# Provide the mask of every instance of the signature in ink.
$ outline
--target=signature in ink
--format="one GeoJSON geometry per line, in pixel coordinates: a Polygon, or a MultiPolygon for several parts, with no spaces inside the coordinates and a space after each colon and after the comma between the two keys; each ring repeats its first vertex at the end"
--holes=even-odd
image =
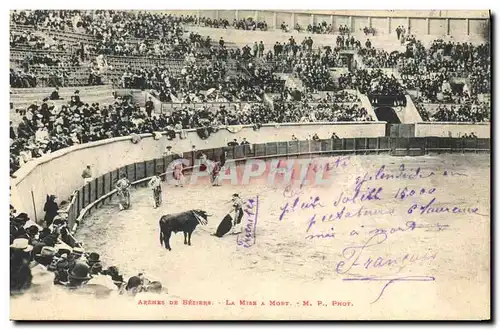
{"type": "Polygon", "coordinates": [[[435,276],[411,276],[399,277],[381,276],[372,277],[346,278],[342,279],[345,281],[377,281],[386,282],[382,288],[377,298],[370,303],[372,304],[376,302],[381,298],[385,291],[387,287],[393,283],[398,282],[418,282],[435,281],[435,276]]]}
{"type": "Polygon", "coordinates": [[[364,244],[357,246],[348,246],[342,250],[342,256],[344,260],[337,262],[336,271],[339,275],[348,274],[353,268],[356,269],[361,268],[365,270],[384,269],[395,267],[399,267],[398,273],[410,263],[414,263],[418,261],[434,260],[438,252],[428,255],[426,251],[425,255],[413,253],[407,253],[403,256],[396,256],[390,255],[386,257],[367,255],[368,248],[382,244],[387,240],[388,236],[387,232],[380,232],[370,237],[364,244]]]}

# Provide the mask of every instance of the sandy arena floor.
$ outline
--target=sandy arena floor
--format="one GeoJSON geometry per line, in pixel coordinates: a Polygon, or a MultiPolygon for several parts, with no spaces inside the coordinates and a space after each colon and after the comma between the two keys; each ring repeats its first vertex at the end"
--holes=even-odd
{"type": "MultiPolygon", "coordinates": [[[[161,281],[168,289],[167,305],[173,298],[209,301],[213,306],[138,306],[136,301],[112,300],[90,302],[89,298],[79,298],[86,307],[64,312],[64,303],[75,302],[75,298],[65,298],[65,294],[54,294],[58,302],[44,302],[38,318],[63,318],[67,315],[90,318],[169,319],[225,318],[306,319],[354,319],[403,318],[424,319],[483,318],[489,316],[490,174],[490,155],[442,155],[420,157],[352,156],[346,160],[347,166],[333,169],[330,173],[334,179],[332,186],[316,188],[308,186],[284,194],[284,187],[271,187],[262,182],[241,186],[232,186],[227,183],[220,187],[198,185],[179,188],[165,186],[163,194],[164,204],[158,209],[153,209],[152,192],[146,188],[133,189],[132,194],[132,209],[119,212],[116,200],[93,212],[78,231],[77,238],[84,242],[87,251],[98,251],[105,266],[117,265],[127,278],[141,272],[161,281]],[[255,245],[245,249],[237,244],[235,235],[228,235],[219,239],[210,235],[230,208],[229,200],[234,192],[248,198],[259,196],[259,206],[255,245]],[[196,208],[213,214],[207,226],[198,226],[192,237],[192,246],[184,246],[182,232],[172,236],[170,253],[160,246],[158,223],[160,216],[196,208]],[[397,174],[401,163],[408,169],[422,168],[419,175],[431,177],[408,180],[398,179],[366,181],[362,190],[377,188],[379,199],[334,204],[342,193],[352,197],[357,176],[373,177],[380,166],[385,165],[385,173],[397,174]],[[421,215],[419,207],[428,204],[432,198],[437,198],[433,207],[469,209],[469,213],[429,213],[421,215]],[[387,286],[381,297],[374,303],[387,281],[347,281],[342,279],[375,276],[400,280],[387,286]],[[395,198],[397,191],[406,187],[417,192],[405,199],[395,198]],[[299,203],[295,210],[285,214],[281,221],[282,208],[288,203],[289,209],[298,196],[299,203]],[[301,209],[301,202],[309,202],[316,197],[320,198],[316,207],[301,209]],[[407,276],[425,276],[426,281],[400,281],[407,276]],[[240,306],[240,300],[256,301],[259,306],[240,306]],[[270,300],[288,302],[290,306],[272,306],[270,300]],[[408,211],[414,203],[419,204],[411,215],[408,211]],[[303,306],[304,300],[309,300],[312,306],[303,306]],[[227,300],[236,302],[234,306],[227,306],[227,300]],[[346,206],[340,220],[337,214],[346,206]],[[316,222],[308,229],[314,214],[316,222]]],[[[20,307],[12,308],[12,317],[25,314],[20,307]]],[[[23,298],[11,301],[15,305],[23,302],[23,298]]],[[[30,311],[38,304],[31,300],[30,311]]]]}

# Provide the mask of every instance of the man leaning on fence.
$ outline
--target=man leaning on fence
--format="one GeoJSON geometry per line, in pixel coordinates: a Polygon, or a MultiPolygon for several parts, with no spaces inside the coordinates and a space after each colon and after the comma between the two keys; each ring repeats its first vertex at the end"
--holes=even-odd
{"type": "Polygon", "coordinates": [[[84,181],[84,185],[86,185],[92,181],[93,179],[91,167],[91,165],[87,165],[87,167],[83,170],[82,175],[81,175],[84,181]]]}

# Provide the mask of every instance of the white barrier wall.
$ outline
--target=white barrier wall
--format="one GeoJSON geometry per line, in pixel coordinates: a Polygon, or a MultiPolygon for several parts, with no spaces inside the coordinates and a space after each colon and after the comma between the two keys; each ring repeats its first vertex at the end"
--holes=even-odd
{"type": "Polygon", "coordinates": [[[466,134],[474,133],[478,138],[490,138],[490,123],[477,123],[475,124],[471,123],[449,122],[451,123],[441,122],[437,123],[433,122],[423,122],[415,124],[415,137],[451,137],[455,138],[460,137],[466,134]]]}
{"type": "Polygon", "coordinates": [[[358,137],[380,137],[385,135],[385,122],[347,122],[345,123],[317,123],[272,125],[268,124],[255,131],[250,126],[242,126],[240,132],[232,133],[225,129],[213,134],[207,140],[201,140],[195,130],[188,131],[187,138],[182,140],[178,138],[170,141],[163,135],[159,140],[155,140],[146,133],[138,144],[133,144],[129,137],[111,139],[89,143],[60,150],[52,154],[36,159],[25,165],[15,173],[16,179],[11,180],[11,202],[18,211],[27,212],[31,219],[36,219],[31,194],[32,190],[38,220],[42,220],[44,215],[43,208],[47,194],[57,195],[60,201],[69,197],[73,191],[83,186],[83,180],[81,174],[87,164],[92,165],[94,178],[126,165],[161,157],[167,145],[171,145],[174,151],[179,152],[190,151],[194,144],[198,150],[226,146],[228,142],[236,138],[240,142],[244,136],[250,143],[259,143],[283,141],[288,141],[294,133],[300,141],[308,136],[317,133],[321,139],[329,138],[334,131],[339,137],[351,138],[358,137]]]}

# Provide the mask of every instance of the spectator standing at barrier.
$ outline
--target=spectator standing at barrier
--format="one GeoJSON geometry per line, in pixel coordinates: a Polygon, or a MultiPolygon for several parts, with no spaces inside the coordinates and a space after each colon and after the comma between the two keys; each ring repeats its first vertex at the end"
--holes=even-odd
{"type": "Polygon", "coordinates": [[[220,157],[220,166],[223,167],[225,165],[227,157],[227,150],[224,149],[220,157]]]}
{"type": "Polygon", "coordinates": [[[263,42],[264,41],[260,41],[260,42],[258,46],[259,57],[263,57],[264,52],[265,48],[263,42]]]}
{"type": "Polygon", "coordinates": [[[17,136],[16,135],[14,128],[12,125],[12,121],[10,121],[10,139],[11,139],[15,140],[17,136]]]}
{"type": "Polygon", "coordinates": [[[234,138],[234,140],[230,142],[226,145],[231,146],[233,146],[231,147],[237,146],[239,145],[236,138],[235,140],[234,138]]]}
{"type": "Polygon", "coordinates": [[[166,149],[164,153],[164,156],[168,157],[169,156],[173,155],[172,148],[169,144],[167,147],[166,145],[166,149]]]}
{"type": "Polygon", "coordinates": [[[402,31],[402,30],[401,26],[398,26],[396,30],[398,40],[400,40],[401,35],[402,31]]]}
{"type": "Polygon", "coordinates": [[[152,97],[149,97],[149,99],[145,104],[146,112],[149,118],[151,118],[152,113],[154,109],[154,105],[152,99],[152,97]]]}
{"type": "Polygon", "coordinates": [[[54,91],[53,91],[49,97],[50,100],[59,100],[60,98],[59,93],[59,89],[57,86],[54,91]]]}
{"type": "Polygon", "coordinates": [[[45,215],[44,220],[46,224],[46,227],[49,227],[52,223],[54,218],[58,215],[58,211],[59,209],[58,205],[55,201],[57,196],[53,195],[47,195],[46,200],[46,202],[44,206],[45,215]]]}
{"type": "Polygon", "coordinates": [[[86,185],[91,182],[93,178],[92,173],[91,167],[90,165],[86,165],[88,166],[83,170],[82,175],[81,175],[84,181],[84,185],[86,185]]]}
{"type": "Polygon", "coordinates": [[[254,42],[252,49],[253,53],[253,57],[257,57],[258,53],[259,47],[257,43],[258,42],[254,42]]]}
{"type": "Polygon", "coordinates": [[[157,172],[155,176],[152,177],[148,184],[150,188],[151,188],[153,192],[154,202],[154,207],[155,209],[161,205],[162,201],[162,192],[160,172],[157,172]]]}

